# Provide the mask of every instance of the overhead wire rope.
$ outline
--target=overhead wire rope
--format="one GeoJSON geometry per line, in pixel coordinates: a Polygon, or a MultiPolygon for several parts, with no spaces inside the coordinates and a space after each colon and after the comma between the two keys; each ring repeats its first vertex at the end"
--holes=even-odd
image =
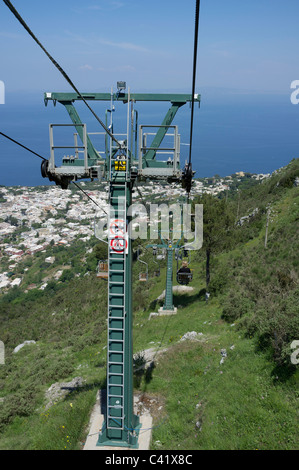
{"type": "Polygon", "coordinates": [[[196,80],[197,62],[198,40],[199,26],[200,4],[200,0],[196,0],[195,19],[194,45],[193,62],[192,85],[191,115],[190,130],[189,155],[189,160],[187,166],[187,172],[186,177],[187,183],[186,187],[187,193],[187,202],[189,203],[190,192],[192,183],[193,172],[192,171],[192,154],[193,132],[194,114],[195,94],[196,80]]]}
{"type": "Polygon", "coordinates": [[[47,159],[46,158],[42,156],[25,146],[19,142],[13,139],[7,135],[2,132],[0,132],[0,136],[1,135],[7,139],[11,141],[19,146],[23,148],[40,158],[45,161],[47,161],[47,159]]]}
{"type": "Polygon", "coordinates": [[[191,113],[191,117],[190,136],[189,159],[189,165],[191,165],[192,157],[192,152],[193,130],[194,112],[195,92],[196,80],[197,60],[198,38],[199,24],[200,2],[200,0],[196,0],[195,24],[194,45],[193,67],[192,86],[192,92],[191,113]]]}
{"type": "Polygon", "coordinates": [[[51,55],[49,53],[34,34],[18,12],[9,0],[3,0],[3,1],[24,28],[44,52],[58,70],[63,76],[85,104],[90,111],[106,132],[117,145],[121,149],[121,145],[120,143],[109,130],[106,126],[90,106],[78,89],[67,74],[51,55]]]}
{"type": "MultiPolygon", "coordinates": [[[[47,161],[47,159],[41,155],[37,153],[31,149],[25,146],[19,142],[12,138],[2,132],[0,132],[0,136],[1,135],[19,146],[23,148],[34,155],[38,157],[44,161],[47,161]]],[[[93,199],[89,196],[87,192],[82,189],[76,182],[72,181],[70,182],[72,183],[81,191],[96,205],[107,215],[108,215],[106,211],[93,199]]]]}
{"type": "MultiPolygon", "coordinates": [[[[121,144],[113,135],[91,107],[67,74],[41,43],[31,30],[19,13],[9,0],[3,0],[3,1],[23,27],[47,56],[77,94],[94,116],[106,132],[117,145],[120,149],[122,146],[121,144]]],[[[190,137],[189,152],[188,175],[191,180],[192,178],[192,150],[193,132],[194,110],[196,75],[197,60],[198,38],[199,22],[200,4],[200,0],[196,0],[195,23],[194,48],[193,66],[192,89],[191,114],[190,137]]],[[[188,201],[191,187],[189,185],[187,189],[188,195],[188,201]]]]}
{"type": "Polygon", "coordinates": [[[72,181],[70,182],[72,183],[81,191],[95,204],[108,216],[108,213],[98,204],[90,197],[88,193],[81,188],[76,182],[72,181]]]}

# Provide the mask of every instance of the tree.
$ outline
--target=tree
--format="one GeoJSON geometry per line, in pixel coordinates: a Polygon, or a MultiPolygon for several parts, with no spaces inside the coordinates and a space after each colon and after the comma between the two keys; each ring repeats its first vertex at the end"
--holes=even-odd
{"type": "Polygon", "coordinates": [[[213,253],[220,251],[229,245],[230,230],[233,226],[234,218],[228,202],[224,199],[219,199],[209,194],[205,193],[194,203],[203,204],[203,248],[206,254],[206,291],[209,292],[209,286],[211,278],[210,269],[211,257],[213,253]]]}
{"type": "Polygon", "coordinates": [[[60,281],[63,282],[70,281],[74,276],[74,272],[72,270],[68,269],[66,270],[64,270],[60,278],[60,281]]]}
{"type": "Polygon", "coordinates": [[[10,223],[12,225],[17,227],[19,224],[19,220],[15,217],[14,217],[11,215],[6,218],[6,222],[10,223]]]}
{"type": "Polygon", "coordinates": [[[98,243],[93,249],[93,251],[97,260],[103,260],[108,258],[108,249],[106,244],[102,242],[103,243],[98,243]]]}

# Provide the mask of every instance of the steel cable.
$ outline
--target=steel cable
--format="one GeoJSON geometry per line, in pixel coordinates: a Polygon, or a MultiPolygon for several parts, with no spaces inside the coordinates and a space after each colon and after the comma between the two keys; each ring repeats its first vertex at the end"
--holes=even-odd
{"type": "Polygon", "coordinates": [[[30,152],[40,158],[44,160],[44,161],[48,161],[47,160],[46,158],[42,156],[25,146],[19,142],[13,139],[2,132],[0,132],[0,135],[4,136],[6,138],[16,144],[30,152]]]}
{"type": "Polygon", "coordinates": [[[190,136],[189,159],[189,166],[191,166],[192,152],[193,129],[194,113],[195,88],[196,84],[196,80],[197,58],[198,40],[199,22],[200,4],[200,0],[196,0],[195,24],[194,47],[193,68],[192,87],[192,91],[191,114],[190,136]]]}
{"type": "MultiPolygon", "coordinates": [[[[31,153],[38,157],[44,161],[48,161],[46,158],[37,153],[31,149],[25,146],[19,142],[13,139],[2,132],[0,132],[0,136],[1,135],[31,153]]],[[[107,215],[108,215],[106,211],[95,201],[89,196],[87,192],[82,189],[76,182],[72,181],[71,181],[78,189],[84,193],[87,198],[88,198],[97,206],[107,215]]]]}
{"type": "Polygon", "coordinates": [[[44,52],[54,65],[59,71],[82,100],[91,112],[96,119],[100,124],[115,143],[116,143],[120,149],[121,145],[118,141],[109,130],[90,106],[74,84],[70,78],[62,68],[48,52],[31,30],[18,12],[9,0],[3,0],[3,1],[17,19],[29,34],[44,52]]]}

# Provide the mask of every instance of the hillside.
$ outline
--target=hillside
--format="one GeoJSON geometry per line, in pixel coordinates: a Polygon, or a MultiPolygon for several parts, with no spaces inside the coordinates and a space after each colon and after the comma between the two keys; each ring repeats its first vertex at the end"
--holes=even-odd
{"type": "MultiPolygon", "coordinates": [[[[157,299],[165,288],[165,264],[161,261],[161,277],[153,277],[152,254],[144,250],[144,259],[149,262],[150,279],[146,286],[138,282],[139,263],[134,261],[134,350],[140,362],[144,362],[147,350],[152,349],[153,359],[143,373],[135,375],[135,390],[154,418],[152,449],[194,450],[199,449],[284,449],[298,449],[298,366],[291,363],[291,342],[299,339],[298,298],[298,275],[299,159],[267,178],[248,185],[246,181],[215,195],[201,194],[194,202],[202,202],[211,216],[209,221],[204,219],[205,229],[218,234],[221,229],[221,238],[214,237],[209,246],[206,238],[202,250],[193,256],[192,265],[194,272],[193,291],[188,294],[175,294],[174,298],[178,311],[177,316],[148,318],[160,303],[157,299]],[[209,303],[205,301],[206,283],[206,252],[210,245],[209,303]],[[268,234],[265,248],[265,236],[268,212],[268,234]],[[214,214],[222,214],[220,222],[214,214]]],[[[5,343],[5,365],[0,365],[0,449],[81,449],[86,437],[88,422],[98,389],[105,386],[106,364],[106,284],[95,277],[97,261],[104,251],[95,238],[86,243],[80,240],[68,247],[49,247],[47,254],[55,254],[55,269],[61,269],[64,274],[58,281],[52,279],[43,290],[37,289],[27,290],[15,287],[0,297],[0,339],[5,343]],[[83,385],[64,397],[50,402],[45,393],[56,382],[70,383],[76,377],[83,385]],[[14,349],[25,341],[35,341],[15,353],[14,349]],[[80,274],[80,263],[84,263],[84,272],[80,274]]],[[[38,255],[27,272],[26,286],[43,280],[37,278],[41,271],[50,269],[38,255]]]]}

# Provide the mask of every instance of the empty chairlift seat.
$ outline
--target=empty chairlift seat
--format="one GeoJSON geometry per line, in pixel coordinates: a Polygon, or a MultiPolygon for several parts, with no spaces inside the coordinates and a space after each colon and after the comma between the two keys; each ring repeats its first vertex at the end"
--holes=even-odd
{"type": "Polygon", "coordinates": [[[97,274],[97,278],[104,279],[108,279],[109,272],[108,261],[106,260],[101,260],[98,265],[97,274]]]}
{"type": "Polygon", "coordinates": [[[148,278],[147,272],[140,272],[139,275],[139,281],[142,282],[147,282],[148,278]]]}

